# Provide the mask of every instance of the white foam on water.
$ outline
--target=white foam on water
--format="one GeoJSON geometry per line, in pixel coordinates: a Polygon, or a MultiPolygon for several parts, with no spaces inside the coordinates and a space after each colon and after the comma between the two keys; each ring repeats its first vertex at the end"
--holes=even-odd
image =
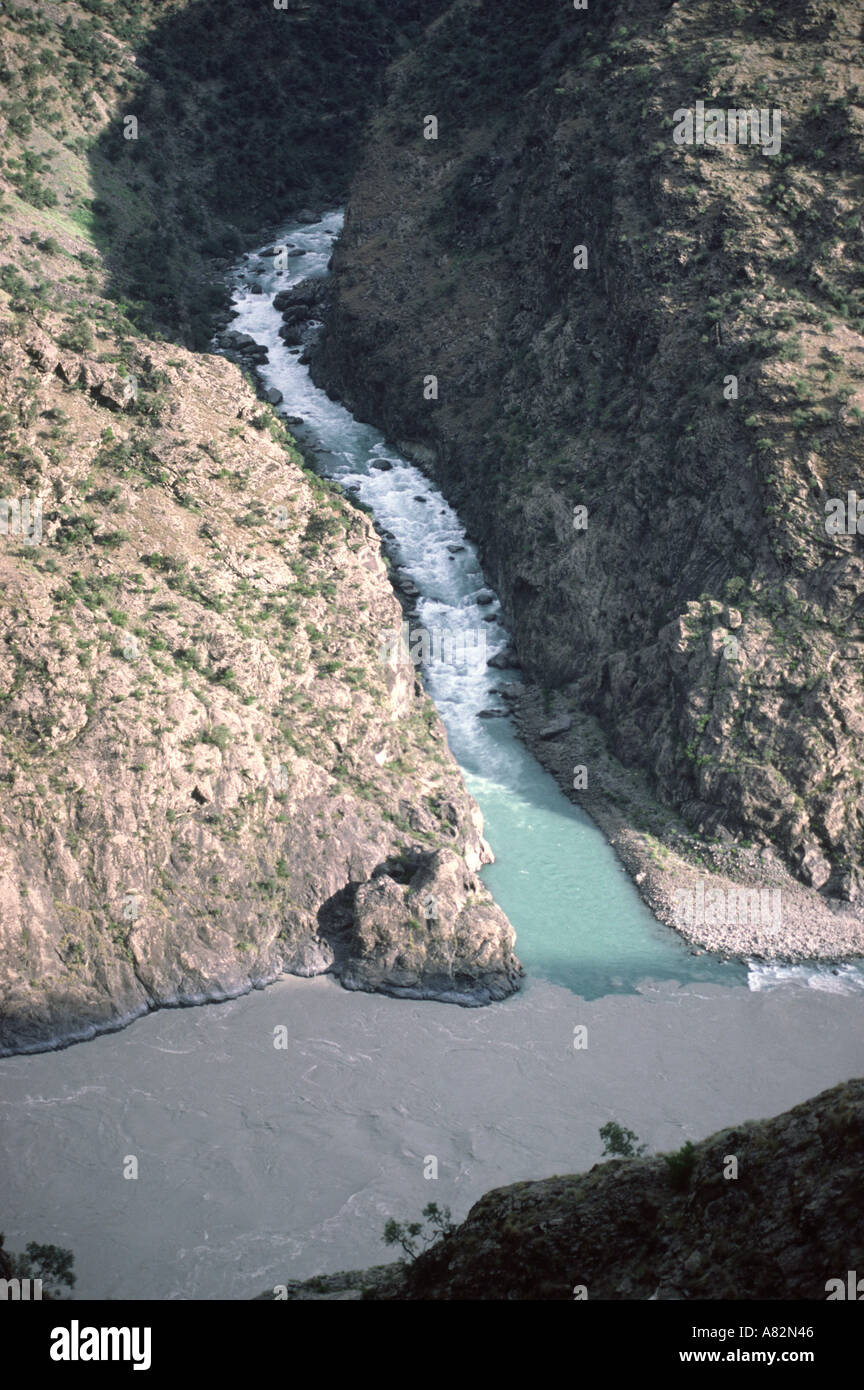
{"type": "Polygon", "coordinates": [[[864,994],[864,971],[859,964],[851,962],[824,964],[809,963],[793,965],[774,962],[748,961],[748,986],[752,991],[761,993],[784,989],[805,989],[826,994],[845,995],[864,994]]]}

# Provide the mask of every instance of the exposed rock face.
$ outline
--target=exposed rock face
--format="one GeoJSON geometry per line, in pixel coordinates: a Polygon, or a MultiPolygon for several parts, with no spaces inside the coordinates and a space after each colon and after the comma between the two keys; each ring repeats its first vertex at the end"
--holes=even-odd
{"type": "MultiPolygon", "coordinates": [[[[401,615],[370,520],[304,468],[296,451],[230,363],[151,345],[138,379],[159,386],[164,416],[109,413],[99,390],[65,387],[57,372],[35,371],[33,344],[8,323],[0,325],[0,393],[3,407],[16,413],[23,388],[43,413],[62,413],[71,429],[62,457],[28,464],[26,481],[7,474],[4,492],[25,491],[41,509],[40,534],[3,535],[0,571],[6,602],[0,664],[0,776],[6,789],[0,808],[0,931],[2,938],[0,1046],[14,1048],[69,1038],[161,1004],[224,997],[288,971],[306,975],[339,966],[354,988],[395,988],[410,978],[412,992],[482,1003],[518,987],[512,930],[473,875],[489,858],[479,814],[463,788],[434,709],[411,674],[379,662],[380,634],[396,626],[401,615]],[[431,864],[386,915],[386,947],[375,936],[362,890],[354,929],[353,892],[381,866],[415,866],[425,854],[431,864]],[[439,894],[441,911],[416,949],[413,900],[424,887],[439,894]]],[[[152,406],[152,393],[142,389],[138,408],[152,406]]]]}
{"type": "Polygon", "coordinates": [[[516,989],[522,972],[513,952],[514,932],[480,879],[467,868],[463,859],[446,848],[426,857],[405,885],[384,873],[358,888],[354,905],[353,955],[339,977],[350,988],[385,991],[403,997],[432,997],[468,1004],[481,1004],[501,999],[516,989]],[[409,936],[406,944],[406,912],[409,936]]]}
{"type": "MultiPolygon", "coordinates": [[[[584,1174],[516,1184],[486,1193],[455,1231],[406,1268],[395,1265],[388,1285],[380,1268],[370,1271],[365,1297],[412,1300],[572,1300],[579,1285],[590,1300],[713,1299],[740,1300],[825,1300],[828,1283],[864,1266],[864,1082],[857,1079],[834,1088],[776,1118],[723,1130],[700,1143],[673,1168],[660,1157],[608,1161],[584,1174]],[[731,1157],[737,1160],[737,1178],[728,1177],[731,1157]]],[[[363,1277],[355,1274],[327,1280],[327,1297],[354,1297],[363,1277]]],[[[315,1296],[301,1285],[290,1296],[315,1296]]]]}
{"type": "MultiPolygon", "coordinates": [[[[402,620],[372,522],[306,466],[292,439],[231,361],[144,338],[109,296],[109,273],[80,209],[95,175],[82,154],[99,135],[108,149],[95,173],[106,180],[107,219],[147,202],[147,219],[164,211],[133,151],[112,143],[111,110],[126,89],[126,18],[116,15],[121,37],[62,28],[49,6],[47,20],[22,9],[0,14],[0,54],[12,96],[0,124],[10,163],[0,174],[4,227],[0,296],[0,1051],[39,1048],[85,1036],[158,1006],[222,998],[265,983],[284,971],[306,976],[335,968],[357,987],[383,988],[407,970],[416,992],[477,1004],[518,987],[512,929],[472,877],[491,855],[434,709],[412,673],[381,663],[381,638],[402,620]],[[355,928],[354,896],[378,871],[386,882],[425,873],[440,890],[442,910],[417,951],[410,900],[386,916],[386,947],[362,909],[355,928]],[[95,105],[71,92],[62,119],[52,112],[52,97],[33,104],[30,85],[64,72],[66,43],[82,46],[106,100],[95,105]],[[25,76],[35,36],[52,61],[25,76]],[[30,180],[8,181],[26,151],[30,180]],[[43,129],[18,109],[24,95],[43,129]]],[[[157,95],[145,108],[166,137],[158,156],[173,184],[186,146],[157,95]]],[[[162,296],[157,244],[138,292],[162,296]]],[[[244,363],[266,351],[234,334],[233,346],[244,363]]],[[[162,321],[187,310],[185,300],[149,306],[162,321]]],[[[360,0],[341,18],[358,34],[367,8],[360,0]]],[[[131,26],[160,20],[163,7],[143,5],[131,26]]],[[[165,277],[183,276],[183,257],[166,251],[165,277]]],[[[194,36],[196,17],[174,12],[170,25],[194,36]]]]}
{"type": "Polygon", "coordinates": [[[862,171],[861,5],[786,4],[769,25],[744,6],[730,16],[704,0],[688,5],[614,3],[578,14],[566,5],[505,0],[487,11],[458,0],[389,74],[389,103],[374,123],[334,260],[333,307],[314,361],[316,376],[432,473],[477,535],[527,675],[541,686],[558,687],[599,718],[616,756],[649,772],[654,792],[694,828],[773,844],[804,883],[850,900],[859,895],[864,851],[861,803],[864,747],[860,636],[864,574],[858,534],[826,533],[826,503],[863,490],[864,355],[858,184],[862,171]],[[776,158],[757,145],[676,145],[674,114],[703,100],[707,107],[780,109],[783,142],[776,158]],[[438,113],[437,139],[424,139],[422,112],[438,113]]]}
{"type": "MultiPolygon", "coordinates": [[[[43,71],[10,91],[12,104],[22,95],[40,129],[36,147],[68,165],[67,142],[98,135],[89,154],[98,242],[120,298],[136,303],[136,323],[178,336],[185,344],[205,349],[210,336],[209,315],[224,299],[212,277],[212,259],[236,255],[294,212],[301,223],[342,202],[369,113],[379,98],[382,69],[434,15],[444,0],[342,0],[337,7],[323,0],[281,6],[224,0],[217,26],[202,0],[137,0],[133,8],[64,0],[63,25],[51,3],[36,2],[3,17],[4,29],[47,58],[43,71]],[[59,96],[63,116],[50,109],[59,96]],[[130,131],[127,113],[134,113],[135,125],[130,131]]],[[[74,176],[70,188],[86,195],[88,184],[74,176]]]]}

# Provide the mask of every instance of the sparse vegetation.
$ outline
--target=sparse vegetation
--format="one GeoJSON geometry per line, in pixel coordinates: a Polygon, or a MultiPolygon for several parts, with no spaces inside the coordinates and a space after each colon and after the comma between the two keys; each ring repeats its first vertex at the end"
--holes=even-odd
{"type": "Polygon", "coordinates": [[[429,1249],[455,1229],[449,1207],[440,1208],[437,1203],[430,1202],[423,1209],[422,1214],[423,1220],[418,1222],[400,1222],[392,1218],[387,1221],[382,1238],[386,1245],[400,1247],[409,1260],[414,1260],[422,1252],[429,1249]]]}
{"type": "Polygon", "coordinates": [[[677,1192],[684,1192],[688,1188],[698,1154],[694,1145],[689,1139],[680,1149],[671,1153],[662,1155],[664,1162],[667,1167],[673,1189],[677,1192]]]}
{"type": "Polygon", "coordinates": [[[616,1121],[610,1120],[601,1127],[599,1131],[603,1144],[603,1155],[608,1156],[628,1158],[640,1157],[647,1152],[647,1146],[638,1142],[638,1137],[634,1131],[622,1126],[616,1121]]]}

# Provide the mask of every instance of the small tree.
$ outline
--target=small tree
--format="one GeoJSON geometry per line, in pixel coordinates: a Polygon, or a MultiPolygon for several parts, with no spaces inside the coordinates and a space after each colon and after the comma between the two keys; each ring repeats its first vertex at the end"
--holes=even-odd
{"type": "Polygon", "coordinates": [[[611,1120],[598,1129],[600,1136],[603,1141],[603,1155],[630,1158],[642,1156],[647,1150],[647,1146],[638,1142],[638,1137],[635,1132],[622,1126],[617,1121],[611,1120]]]}
{"type": "Polygon", "coordinates": [[[72,1270],[74,1255],[71,1250],[51,1244],[28,1243],[25,1254],[16,1255],[3,1249],[4,1236],[0,1233],[0,1275],[6,1266],[10,1272],[3,1277],[36,1280],[41,1280],[44,1295],[51,1299],[63,1299],[63,1285],[70,1289],[75,1285],[76,1277],[72,1270]]]}
{"type": "Polygon", "coordinates": [[[423,1222],[402,1223],[391,1217],[386,1223],[382,1239],[388,1246],[399,1245],[410,1260],[416,1259],[418,1255],[454,1230],[456,1225],[451,1221],[451,1212],[449,1207],[439,1208],[438,1203],[430,1202],[422,1210],[423,1222]],[[424,1224],[428,1225],[428,1230],[424,1230],[424,1224]]]}

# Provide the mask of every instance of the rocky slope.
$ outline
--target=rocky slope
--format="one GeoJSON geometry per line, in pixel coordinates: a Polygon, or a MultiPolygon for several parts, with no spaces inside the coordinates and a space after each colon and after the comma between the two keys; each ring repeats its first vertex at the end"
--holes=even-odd
{"type": "Polygon", "coordinates": [[[113,80],[131,58],[128,44],[106,29],[99,62],[100,94],[86,93],[64,118],[88,133],[62,140],[48,78],[64,75],[65,26],[88,20],[73,6],[6,6],[0,18],[0,54],[11,99],[0,106],[4,147],[0,249],[0,584],[3,590],[0,702],[0,1050],[36,1048],[84,1036],[160,1005],[225,997],[273,979],[281,970],[306,975],[334,969],[348,986],[481,1004],[519,987],[512,930],[475,874],[489,856],[478,810],[465,791],[436,713],[412,675],[380,662],[381,637],[402,619],[370,520],[306,467],[297,447],[236,364],[145,337],[111,296],[112,270],[100,251],[91,209],[95,175],[83,156],[117,115],[113,80]]]}
{"type": "MultiPolygon", "coordinates": [[[[96,199],[92,208],[95,235],[111,274],[111,290],[130,303],[136,322],[180,337],[185,344],[206,348],[210,313],[220,298],[212,276],[213,259],[245,249],[271,220],[284,221],[287,212],[342,203],[369,112],[380,97],[382,70],[436,12],[443,0],[389,0],[383,7],[374,0],[293,0],[279,6],[254,0],[229,0],[220,6],[218,24],[207,0],[184,0],[167,6],[139,0],[120,9],[104,0],[83,0],[97,31],[103,27],[122,41],[120,53],[106,52],[97,87],[118,87],[111,117],[88,150],[96,199]]],[[[85,37],[86,56],[92,67],[98,48],[85,37]]]]}
{"type": "MultiPolygon", "coordinates": [[[[864,412],[861,198],[864,80],[859,41],[864,6],[792,0],[775,10],[626,0],[580,12],[550,1],[505,0],[489,10],[458,0],[388,72],[388,103],[374,120],[336,254],[333,304],[315,375],[435,476],[479,539],[529,681],[597,720],[616,759],[646,773],[652,795],[699,835],[774,849],[797,880],[835,901],[859,900],[864,862],[861,802],[864,738],[861,673],[864,571],[858,534],[828,534],[828,503],[860,487],[864,412]],[[754,107],[782,113],[781,148],[675,143],[675,113],[701,100],[722,110],[754,107]]],[[[842,948],[864,944],[858,909],[842,948]]]]}
{"type": "Polygon", "coordinates": [[[213,274],[214,260],[234,257],[272,221],[284,221],[290,211],[342,202],[366,118],[380,91],[380,71],[434,13],[436,5],[390,0],[384,9],[372,0],[345,0],[336,8],[322,0],[298,0],[282,7],[256,0],[225,0],[217,22],[206,0],[129,0],[120,7],[109,0],[9,0],[0,17],[0,112],[8,129],[5,175],[31,205],[56,208],[55,217],[73,222],[98,248],[111,293],[141,329],[166,333],[188,345],[207,348],[210,313],[225,297],[213,274]]]}
{"type": "Polygon", "coordinates": [[[864,1134],[864,1082],[855,1080],[836,1087],[778,1117],[725,1129],[679,1154],[604,1162],[584,1174],[516,1184],[487,1193],[455,1230],[407,1266],[330,1276],[289,1286],[288,1298],[352,1298],[414,1300],[650,1300],[654,1299],[825,1300],[828,1280],[841,1279],[864,1264],[864,1184],[862,1180],[862,1138],[864,1134]]]}

